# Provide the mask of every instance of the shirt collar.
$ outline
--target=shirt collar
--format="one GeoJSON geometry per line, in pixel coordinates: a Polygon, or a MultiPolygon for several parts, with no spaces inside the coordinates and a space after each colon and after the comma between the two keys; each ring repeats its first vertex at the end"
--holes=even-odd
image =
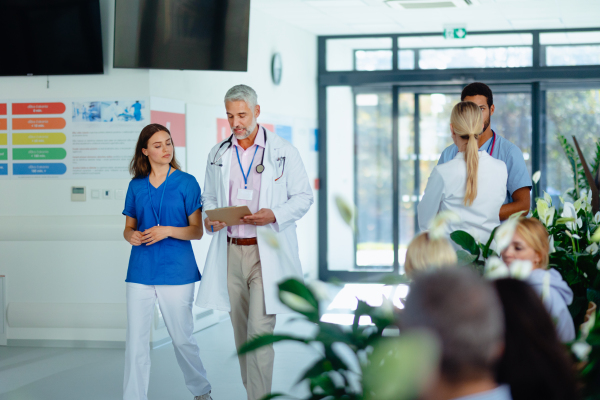
{"type": "MultiPolygon", "coordinates": [[[[252,148],[255,144],[263,148],[265,148],[265,137],[266,133],[263,127],[258,124],[257,123],[258,128],[259,128],[253,145],[252,148]],[[265,132],[265,133],[260,133],[262,132],[260,131],[265,132]]],[[[233,135],[232,140],[232,144],[241,148],[235,135],[233,135]]]]}
{"type": "Polygon", "coordinates": [[[481,150],[483,150],[487,151],[487,149],[491,144],[491,142],[494,138],[494,134],[497,138],[499,136],[492,130],[493,135],[483,144],[480,147],[481,150]]]}

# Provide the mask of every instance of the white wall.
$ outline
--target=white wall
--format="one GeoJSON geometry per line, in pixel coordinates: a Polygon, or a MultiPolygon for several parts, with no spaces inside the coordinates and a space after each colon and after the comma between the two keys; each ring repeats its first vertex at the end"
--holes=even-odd
{"type": "MultiPolygon", "coordinates": [[[[43,307],[46,313],[56,310],[56,318],[64,318],[65,311],[77,304],[80,311],[102,309],[117,313],[125,301],[125,280],[130,247],[122,238],[122,200],[90,200],[80,203],[70,202],[70,187],[76,185],[102,189],[127,189],[128,180],[94,180],[28,179],[0,181],[0,275],[6,275],[7,302],[15,306],[13,310],[26,310],[22,303],[43,303],[52,307],[43,307]]],[[[187,168],[203,186],[206,155],[216,140],[215,112],[223,107],[222,99],[228,87],[240,83],[249,84],[257,90],[263,112],[272,118],[287,118],[296,126],[316,126],[316,39],[314,35],[271,19],[253,10],[251,17],[248,73],[112,69],[112,56],[114,0],[101,0],[105,74],[99,75],[50,77],[48,89],[45,77],[0,77],[0,99],[58,99],[68,97],[161,97],[182,100],[187,103],[187,168]],[[270,74],[271,54],[280,51],[283,61],[283,77],[279,87],[271,83],[270,74]]],[[[68,324],[61,328],[48,322],[47,327],[8,327],[8,339],[59,340],[124,341],[124,319],[116,316],[103,327],[68,324]]],[[[316,204],[304,219],[298,223],[301,259],[308,273],[315,278],[317,269],[316,204]]],[[[294,130],[310,179],[317,177],[317,154],[309,148],[311,135],[307,128],[294,130]]],[[[209,242],[209,237],[194,243],[198,264],[202,267],[209,242]]]]}

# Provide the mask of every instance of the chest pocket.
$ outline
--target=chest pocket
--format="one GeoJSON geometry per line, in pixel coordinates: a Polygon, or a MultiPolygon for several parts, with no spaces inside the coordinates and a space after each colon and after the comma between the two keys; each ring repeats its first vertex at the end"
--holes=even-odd
{"type": "Polygon", "coordinates": [[[275,204],[280,204],[285,202],[288,200],[287,195],[287,181],[286,177],[281,177],[280,179],[274,182],[273,187],[273,199],[275,204]]]}

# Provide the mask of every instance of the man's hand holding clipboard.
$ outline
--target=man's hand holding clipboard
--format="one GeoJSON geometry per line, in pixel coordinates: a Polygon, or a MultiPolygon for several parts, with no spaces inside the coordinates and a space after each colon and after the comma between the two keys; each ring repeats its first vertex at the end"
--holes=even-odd
{"type": "Polygon", "coordinates": [[[247,206],[238,206],[234,207],[225,207],[206,211],[207,217],[205,220],[205,227],[212,232],[217,232],[227,226],[230,226],[246,224],[258,226],[263,226],[276,221],[274,214],[271,209],[262,209],[254,214],[251,213],[247,206]]]}

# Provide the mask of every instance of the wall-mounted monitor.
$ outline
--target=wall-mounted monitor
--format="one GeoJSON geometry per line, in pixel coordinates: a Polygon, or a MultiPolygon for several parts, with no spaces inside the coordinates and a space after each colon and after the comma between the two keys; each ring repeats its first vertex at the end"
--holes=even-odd
{"type": "Polygon", "coordinates": [[[99,74],[103,74],[103,62],[100,11],[99,0],[0,0],[0,14],[1,18],[0,29],[0,76],[99,74]]]}
{"type": "Polygon", "coordinates": [[[250,0],[116,0],[115,17],[114,68],[139,68],[197,70],[247,71],[250,0]]]}

